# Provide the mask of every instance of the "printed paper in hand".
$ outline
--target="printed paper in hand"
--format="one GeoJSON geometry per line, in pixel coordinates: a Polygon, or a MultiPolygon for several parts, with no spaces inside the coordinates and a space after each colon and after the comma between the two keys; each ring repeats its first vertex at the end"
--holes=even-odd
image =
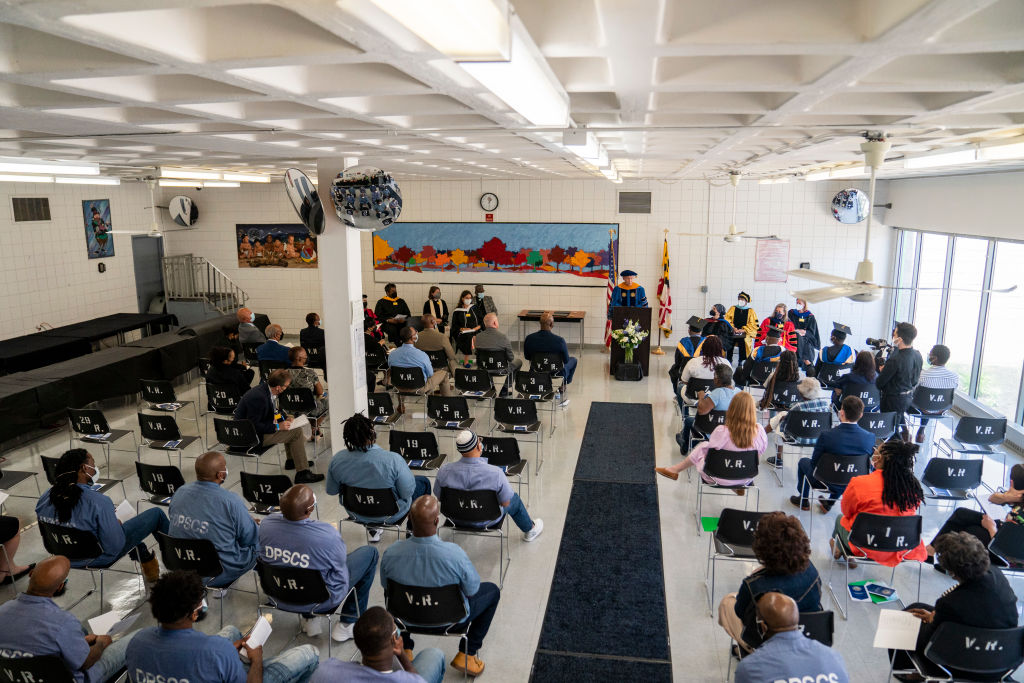
{"type": "Polygon", "coordinates": [[[115,512],[116,517],[122,524],[136,516],[136,509],[126,500],[124,500],[116,507],[115,512]]]}
{"type": "Polygon", "coordinates": [[[250,648],[254,648],[262,646],[269,638],[272,632],[272,627],[265,617],[261,616],[256,623],[246,640],[247,644],[250,648]]]}
{"type": "Polygon", "coordinates": [[[915,650],[921,622],[917,617],[910,613],[891,609],[881,609],[879,613],[878,627],[874,638],[873,647],[878,648],[886,648],[904,650],[915,650]]]}
{"type": "Polygon", "coordinates": [[[95,635],[107,635],[111,628],[113,626],[120,621],[120,615],[115,611],[111,611],[88,620],[89,627],[95,635]]]}
{"type": "Polygon", "coordinates": [[[305,415],[299,415],[292,420],[291,429],[301,429],[306,440],[310,439],[312,435],[312,430],[311,425],[308,419],[305,415]]]}

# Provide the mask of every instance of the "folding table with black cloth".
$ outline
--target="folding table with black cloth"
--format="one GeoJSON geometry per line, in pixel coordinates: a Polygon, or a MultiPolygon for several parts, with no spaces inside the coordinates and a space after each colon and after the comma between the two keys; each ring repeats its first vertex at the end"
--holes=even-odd
{"type": "Polygon", "coordinates": [[[66,380],[66,407],[81,407],[95,401],[138,393],[140,389],[139,379],[156,377],[160,371],[159,354],[155,349],[131,347],[116,347],[101,350],[85,356],[31,371],[23,375],[37,379],[66,380]]]}
{"type": "Polygon", "coordinates": [[[199,355],[199,343],[197,337],[182,336],[175,332],[168,332],[150,336],[127,345],[126,348],[145,348],[155,350],[158,354],[159,374],[146,379],[160,378],[170,380],[190,371],[197,366],[199,355]]]}
{"type": "Polygon", "coordinates": [[[29,432],[44,425],[49,421],[61,418],[66,407],[66,384],[61,380],[54,380],[29,377],[26,372],[0,377],[0,442],[29,432]]]}
{"type": "Polygon", "coordinates": [[[32,334],[0,341],[0,375],[6,375],[35,369],[51,363],[59,362],[91,353],[92,349],[90,341],[84,338],[46,336],[42,334],[32,334]]]}
{"type": "Polygon", "coordinates": [[[123,343],[125,333],[139,329],[147,329],[151,331],[158,327],[167,329],[177,324],[177,319],[173,314],[125,313],[117,313],[40,332],[40,336],[64,338],[69,337],[86,339],[93,343],[109,337],[118,337],[119,343],[123,343]]]}

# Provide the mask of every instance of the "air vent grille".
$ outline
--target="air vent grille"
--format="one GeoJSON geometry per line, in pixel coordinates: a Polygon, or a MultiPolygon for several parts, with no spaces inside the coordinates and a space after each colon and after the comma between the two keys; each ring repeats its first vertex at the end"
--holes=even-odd
{"type": "Polygon", "coordinates": [[[651,192],[630,192],[622,191],[618,193],[618,213],[623,214],[627,213],[638,214],[651,214],[651,192]]]}
{"type": "Polygon", "coordinates": [[[41,221],[47,221],[51,220],[51,216],[48,198],[22,198],[16,197],[12,198],[14,219],[15,222],[41,221]]]}

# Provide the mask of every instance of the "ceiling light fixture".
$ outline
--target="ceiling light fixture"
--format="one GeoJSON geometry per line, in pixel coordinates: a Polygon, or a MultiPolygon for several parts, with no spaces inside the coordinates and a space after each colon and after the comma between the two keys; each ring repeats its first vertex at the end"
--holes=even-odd
{"type": "Polygon", "coordinates": [[[202,186],[202,182],[197,182],[185,180],[165,179],[160,179],[158,183],[160,187],[190,187],[194,188],[202,186]]]}
{"type": "Polygon", "coordinates": [[[236,188],[240,187],[240,182],[226,181],[204,181],[201,185],[205,188],[236,188]]]}
{"type": "Polygon", "coordinates": [[[121,179],[116,177],[104,176],[65,177],[59,176],[55,178],[55,183],[67,184],[100,185],[117,186],[121,184],[121,179]]]}
{"type": "Polygon", "coordinates": [[[828,170],[815,172],[804,174],[804,180],[808,182],[813,182],[821,180],[825,180],[830,177],[830,173],[828,170]]]}
{"type": "Polygon", "coordinates": [[[931,168],[932,167],[958,165],[976,162],[978,159],[977,150],[973,148],[925,156],[905,158],[904,163],[904,168],[909,169],[931,168]]]}
{"type": "Polygon", "coordinates": [[[221,179],[221,173],[217,172],[177,168],[160,167],[160,176],[163,178],[171,178],[197,180],[217,180],[221,179]]]}
{"type": "Polygon", "coordinates": [[[31,175],[11,174],[0,174],[0,182],[13,182],[36,183],[50,183],[54,182],[54,178],[51,176],[44,176],[40,175],[36,176],[31,175]]]}
{"type": "Polygon", "coordinates": [[[509,59],[510,48],[509,7],[507,0],[370,0],[373,4],[407,29],[440,52],[458,61],[496,61],[509,59]]]}
{"type": "Polygon", "coordinates": [[[0,157],[0,173],[32,173],[51,174],[60,173],[66,175],[99,175],[100,171],[99,164],[90,162],[64,161],[54,161],[30,158],[10,157],[0,157]]]}
{"type": "Polygon", "coordinates": [[[830,177],[834,179],[849,178],[867,174],[865,167],[861,166],[857,166],[855,167],[851,167],[831,170],[830,177]]]}
{"type": "Polygon", "coordinates": [[[234,173],[226,172],[221,175],[224,181],[263,183],[271,183],[271,177],[264,175],[257,175],[234,173]]]}
{"type": "Polygon", "coordinates": [[[1020,159],[1024,159],[1024,141],[1015,143],[984,147],[979,150],[979,158],[986,161],[1020,159]]]}

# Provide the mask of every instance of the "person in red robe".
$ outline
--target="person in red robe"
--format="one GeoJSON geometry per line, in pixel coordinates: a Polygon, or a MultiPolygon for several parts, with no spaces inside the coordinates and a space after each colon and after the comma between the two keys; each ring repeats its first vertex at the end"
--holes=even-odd
{"type": "Polygon", "coordinates": [[[796,332],[793,322],[787,319],[786,314],[787,313],[785,304],[779,303],[775,308],[772,315],[766,318],[761,322],[755,344],[755,348],[765,344],[765,338],[770,325],[782,331],[781,342],[785,349],[796,352],[798,345],[799,338],[796,332]]]}

